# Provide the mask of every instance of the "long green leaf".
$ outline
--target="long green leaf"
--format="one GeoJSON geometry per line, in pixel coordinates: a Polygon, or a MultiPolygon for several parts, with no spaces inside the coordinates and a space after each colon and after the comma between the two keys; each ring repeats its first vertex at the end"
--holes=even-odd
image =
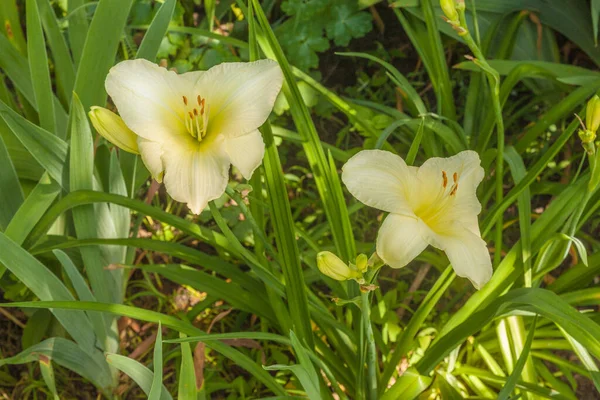
{"type": "Polygon", "coordinates": [[[106,93],[104,87],[104,82],[109,70],[113,66],[116,52],[133,0],[100,0],[89,28],[78,66],[74,90],[79,96],[86,111],[91,105],[99,105],[104,106],[106,99],[106,93]]]}
{"type": "MultiPolygon", "coordinates": [[[[124,373],[136,382],[144,392],[144,393],[148,395],[151,389],[154,376],[153,372],[142,364],[131,358],[116,354],[109,353],[105,355],[108,363],[124,373]]],[[[167,389],[162,384],[159,400],[173,400],[167,389]]]]}
{"type": "Polygon", "coordinates": [[[136,58],[143,58],[148,60],[154,62],[162,40],[166,33],[177,3],[175,0],[166,0],[162,5],[156,14],[144,37],[136,55],[136,58]]]}
{"type": "Polygon", "coordinates": [[[156,339],[155,342],[153,356],[153,365],[154,367],[152,383],[150,390],[148,394],[148,400],[161,400],[162,396],[162,390],[163,386],[162,382],[163,378],[163,356],[162,345],[163,347],[162,338],[162,325],[159,321],[156,339]]]}
{"type": "MultiPolygon", "coordinates": [[[[197,398],[196,377],[193,356],[190,344],[182,342],[180,345],[181,355],[181,364],[178,378],[179,382],[178,389],[178,400],[196,400],[197,398]]],[[[186,336],[181,333],[182,338],[186,336]]]]}
{"type": "Polygon", "coordinates": [[[53,98],[52,84],[50,76],[46,47],[39,10],[38,9],[37,0],[26,0],[26,7],[27,36],[28,46],[28,55],[29,67],[40,121],[40,126],[44,129],[52,133],[56,133],[56,127],[53,98]]]}
{"type": "Polygon", "coordinates": [[[7,149],[1,136],[0,137],[0,171],[3,171],[0,175],[0,231],[5,231],[11,220],[24,200],[24,195],[14,166],[7,149]]]}
{"type": "Polygon", "coordinates": [[[62,174],[67,152],[67,144],[62,140],[56,136],[42,128],[32,123],[14,111],[3,102],[0,101],[0,115],[14,134],[18,138],[31,154],[46,170],[53,179],[60,183],[62,182],[62,174]]]}
{"type": "MultiPolygon", "coordinates": [[[[39,298],[46,301],[57,300],[65,300],[70,301],[75,300],[70,292],[56,276],[42,264],[4,234],[0,232],[0,262],[39,298]]],[[[90,353],[94,351],[96,340],[92,326],[84,312],[71,312],[63,310],[52,310],[57,319],[82,348],[90,353]]]]}
{"type": "Polygon", "coordinates": [[[47,357],[58,364],[82,376],[100,388],[108,397],[114,388],[110,371],[101,353],[97,350],[92,354],[82,350],[78,345],[71,341],[63,338],[56,337],[48,339],[23,351],[15,356],[2,359],[0,359],[0,366],[5,365],[14,365],[40,361],[40,355],[47,357]]]}

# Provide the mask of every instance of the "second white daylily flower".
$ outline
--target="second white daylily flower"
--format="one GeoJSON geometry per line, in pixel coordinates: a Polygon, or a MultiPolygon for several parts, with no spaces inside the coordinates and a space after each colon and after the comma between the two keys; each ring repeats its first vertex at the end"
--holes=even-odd
{"type": "Polygon", "coordinates": [[[351,194],[364,204],[390,213],[379,230],[377,241],[377,253],[385,263],[394,268],[404,267],[430,245],[445,251],[457,275],[468,278],[479,290],[492,276],[491,260],[486,244],[481,237],[477,217],[481,210],[481,206],[476,196],[476,189],[484,175],[478,154],[472,151],[464,151],[450,158],[430,158],[420,168],[408,166],[402,158],[390,152],[375,150],[364,150],[352,157],[343,167],[342,179],[351,194]]]}
{"type": "MultiPolygon", "coordinates": [[[[268,118],[283,82],[283,75],[278,64],[270,60],[263,60],[250,63],[223,63],[208,70],[178,74],[145,60],[122,61],[111,69],[105,83],[106,89],[116,106],[123,121],[137,136],[137,149],[148,169],[157,180],[164,180],[167,191],[175,200],[187,203],[192,212],[199,213],[205,208],[208,202],[221,196],[227,186],[230,165],[237,167],[246,179],[250,178],[255,169],[261,164],[264,153],[264,143],[258,129],[268,118]]],[[[120,145],[113,137],[113,143],[120,145]]]]}

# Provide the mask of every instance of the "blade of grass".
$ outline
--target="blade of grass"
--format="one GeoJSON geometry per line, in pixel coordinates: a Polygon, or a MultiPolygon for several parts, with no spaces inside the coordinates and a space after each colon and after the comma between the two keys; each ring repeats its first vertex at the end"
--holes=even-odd
{"type": "Polygon", "coordinates": [[[162,382],[163,378],[163,358],[162,345],[163,347],[162,338],[162,325],[160,320],[158,324],[157,334],[154,347],[153,360],[153,369],[154,367],[152,383],[150,390],[148,394],[148,400],[161,400],[162,396],[162,390],[163,386],[162,382]]]}
{"type": "MultiPolygon", "coordinates": [[[[131,378],[134,382],[138,384],[147,396],[151,389],[154,377],[154,373],[142,364],[132,358],[112,353],[107,353],[106,358],[107,362],[112,366],[121,371],[131,378]]],[[[161,385],[162,386],[159,399],[162,400],[172,400],[172,398],[165,387],[161,385]]]]}
{"type": "Polygon", "coordinates": [[[5,231],[11,220],[20,207],[24,200],[24,195],[14,166],[7,149],[1,136],[0,137],[0,171],[3,171],[0,175],[0,231],[5,231]]]}

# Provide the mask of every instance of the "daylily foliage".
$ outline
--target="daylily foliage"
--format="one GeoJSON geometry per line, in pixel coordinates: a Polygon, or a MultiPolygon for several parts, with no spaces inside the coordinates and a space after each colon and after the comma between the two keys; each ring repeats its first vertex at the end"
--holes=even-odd
{"type": "MultiPolygon", "coordinates": [[[[131,131],[137,136],[137,150],[154,178],[164,182],[168,193],[176,200],[187,203],[192,212],[198,214],[205,208],[208,202],[221,196],[226,188],[229,176],[229,168],[232,163],[247,180],[261,163],[264,153],[264,144],[258,128],[265,122],[272,110],[276,98],[282,86],[283,76],[278,64],[270,60],[263,60],[250,63],[223,63],[208,70],[178,74],[141,59],[121,62],[110,70],[105,86],[127,128],[108,132],[102,128],[102,120],[91,118],[99,133],[115,144],[127,151],[132,151],[135,147],[122,145],[131,142],[131,131]]],[[[112,115],[106,114],[107,121],[114,119],[112,115]]],[[[119,125],[113,121],[112,126],[119,125]]]]}
{"type": "Polygon", "coordinates": [[[394,268],[404,267],[416,257],[429,245],[445,251],[457,275],[469,278],[476,288],[481,288],[492,276],[491,262],[486,244],[481,237],[477,216],[482,210],[475,191],[485,175],[478,154],[472,151],[464,151],[450,158],[430,158],[420,168],[408,166],[402,158],[389,152],[378,150],[364,150],[352,157],[343,167],[342,179],[352,195],[365,204],[389,213],[379,231],[377,241],[377,252],[384,262],[394,268]]]}

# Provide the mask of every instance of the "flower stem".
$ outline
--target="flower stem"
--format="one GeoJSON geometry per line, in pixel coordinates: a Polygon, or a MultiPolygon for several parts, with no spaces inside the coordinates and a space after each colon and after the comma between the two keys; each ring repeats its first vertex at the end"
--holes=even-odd
{"type": "MultiPolygon", "coordinates": [[[[500,100],[500,77],[498,72],[489,65],[484,55],[477,44],[472,37],[467,26],[465,15],[465,10],[460,10],[459,14],[460,24],[466,31],[461,35],[467,45],[475,56],[474,62],[485,72],[489,82],[492,102],[496,121],[497,139],[496,169],[495,173],[496,177],[496,204],[501,204],[504,193],[503,189],[504,165],[504,124],[502,114],[502,108],[500,100]]],[[[501,253],[503,238],[503,218],[499,218],[496,225],[495,237],[494,241],[496,250],[494,256],[494,265],[498,265],[501,259],[501,253]]]]}
{"type": "Polygon", "coordinates": [[[370,312],[369,292],[361,292],[361,302],[363,326],[366,335],[367,365],[368,372],[366,384],[367,384],[367,399],[372,400],[377,400],[377,353],[371,321],[370,312]]]}

